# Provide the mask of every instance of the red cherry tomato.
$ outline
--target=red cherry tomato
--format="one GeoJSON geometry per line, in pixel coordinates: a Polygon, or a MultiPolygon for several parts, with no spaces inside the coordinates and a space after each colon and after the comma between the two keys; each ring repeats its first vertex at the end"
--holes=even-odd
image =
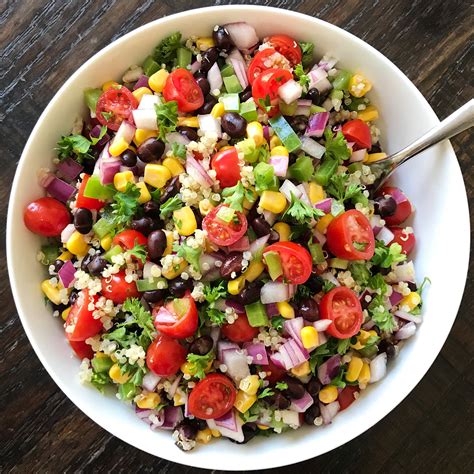
{"type": "Polygon", "coordinates": [[[292,38],[288,36],[283,34],[275,35],[269,37],[267,41],[275,50],[287,58],[292,67],[302,62],[302,52],[300,47],[296,41],[292,38]]]}
{"type": "Polygon", "coordinates": [[[345,138],[349,142],[355,142],[359,149],[370,149],[372,145],[371,142],[371,137],[370,130],[368,126],[365,122],[360,119],[355,119],[347,122],[342,126],[342,132],[345,138]]]}
{"type": "Polygon", "coordinates": [[[135,230],[129,229],[130,230],[125,230],[116,235],[113,239],[112,244],[115,245],[119,245],[125,250],[129,250],[133,248],[137,245],[147,245],[147,238],[141,233],[135,230]]]}
{"type": "Polygon", "coordinates": [[[94,353],[91,346],[84,341],[68,341],[71,347],[79,359],[83,360],[82,359],[86,358],[90,360],[94,357],[94,353]]]}
{"type": "Polygon", "coordinates": [[[238,154],[235,147],[230,147],[215,154],[211,161],[211,168],[216,171],[216,178],[219,180],[221,188],[231,187],[236,185],[241,178],[238,154]]]}
{"type": "Polygon", "coordinates": [[[221,374],[213,373],[208,375],[202,380],[196,384],[189,395],[188,406],[190,413],[197,418],[204,419],[213,419],[222,417],[232,409],[236,397],[237,391],[233,383],[229,378],[221,374]]]}
{"type": "Polygon", "coordinates": [[[278,110],[278,91],[279,87],[289,81],[293,77],[291,72],[287,70],[279,68],[272,68],[263,72],[255,78],[252,87],[252,95],[257,105],[264,110],[270,115],[274,115],[278,110]],[[266,109],[269,105],[273,106],[271,110],[266,109]]]}
{"type": "Polygon", "coordinates": [[[136,286],[135,280],[129,283],[125,280],[126,275],[123,271],[106,278],[102,278],[101,282],[102,284],[102,295],[112,300],[114,304],[121,304],[128,298],[140,297],[140,294],[136,286]]]}
{"type": "Polygon", "coordinates": [[[341,411],[345,409],[349,406],[355,401],[355,396],[354,398],[355,393],[359,393],[359,389],[358,386],[347,385],[339,394],[338,399],[341,411]]]}
{"type": "Polygon", "coordinates": [[[284,278],[291,284],[302,284],[307,281],[311,274],[312,266],[312,258],[309,252],[302,245],[292,242],[288,242],[278,242],[265,248],[264,255],[268,252],[277,252],[279,255],[282,267],[284,278]]]}
{"type": "Polygon", "coordinates": [[[31,202],[26,208],[23,214],[25,226],[32,232],[36,234],[48,237],[55,237],[60,235],[62,231],[71,221],[70,213],[65,205],[56,199],[49,197],[44,197],[31,202]]]}
{"type": "Polygon", "coordinates": [[[228,246],[236,242],[244,235],[247,230],[248,225],[247,220],[244,214],[236,210],[234,216],[238,219],[238,223],[233,220],[228,223],[216,216],[222,207],[229,207],[225,204],[221,204],[215,208],[208,214],[203,219],[202,227],[207,233],[210,241],[219,246],[228,246]]]}
{"type": "Polygon", "coordinates": [[[66,332],[66,336],[69,341],[83,341],[98,334],[102,330],[103,325],[100,319],[95,319],[93,313],[95,309],[91,310],[89,308],[89,304],[92,303],[95,305],[98,299],[97,295],[89,296],[89,291],[86,289],[80,292],[78,297],[72,306],[65,323],[66,332]]]}
{"type": "Polygon", "coordinates": [[[191,73],[187,70],[179,67],[168,76],[163,92],[163,96],[167,102],[172,101],[177,101],[179,112],[191,112],[200,108],[204,102],[204,97],[201,89],[191,73]]]}
{"type": "Polygon", "coordinates": [[[105,202],[94,198],[85,197],[84,192],[86,185],[90,177],[89,175],[84,175],[77,197],[76,202],[76,208],[86,208],[90,210],[100,210],[105,206],[105,202]]]}
{"type": "Polygon", "coordinates": [[[271,48],[265,48],[265,49],[258,51],[250,63],[247,74],[249,82],[252,85],[256,77],[265,71],[271,68],[278,67],[278,66],[270,57],[276,53],[275,49],[271,48]]]}
{"type": "Polygon", "coordinates": [[[123,121],[127,120],[131,117],[132,111],[138,107],[138,101],[133,95],[124,85],[118,88],[110,88],[101,94],[97,102],[96,109],[96,115],[97,119],[102,125],[106,125],[111,130],[117,131],[123,121]]]}
{"type": "Polygon", "coordinates": [[[176,374],[180,368],[181,365],[186,362],[187,350],[175,339],[173,339],[165,335],[159,335],[150,345],[147,350],[146,359],[147,367],[155,374],[166,377],[176,374]]]}
{"type": "Polygon", "coordinates": [[[319,306],[321,319],[329,319],[333,321],[326,331],[334,337],[341,339],[345,339],[353,336],[359,332],[363,319],[362,309],[358,298],[354,291],[346,287],[335,287],[323,296],[319,306]]]}
{"type": "Polygon", "coordinates": [[[222,326],[222,332],[225,337],[231,341],[239,343],[251,341],[255,337],[259,334],[259,329],[253,327],[249,324],[247,316],[244,314],[239,314],[235,320],[233,324],[226,324],[222,326]]]}
{"type": "Polygon", "coordinates": [[[414,247],[416,242],[415,236],[413,232],[407,233],[404,228],[396,227],[390,227],[389,230],[394,234],[394,238],[390,244],[394,243],[398,243],[402,248],[402,252],[406,255],[410,254],[414,247]]]}
{"type": "Polygon", "coordinates": [[[263,366],[262,369],[266,372],[267,376],[266,376],[265,380],[269,380],[270,384],[274,384],[279,381],[286,375],[286,371],[284,368],[280,367],[273,363],[271,359],[269,357],[268,361],[269,361],[268,365],[263,366]]]}
{"type": "Polygon", "coordinates": [[[390,226],[398,225],[404,222],[411,215],[412,211],[412,206],[410,202],[404,193],[399,189],[395,187],[389,186],[384,186],[379,193],[379,195],[384,196],[390,196],[396,201],[397,205],[395,212],[392,216],[388,216],[384,217],[385,222],[390,226]]]}
{"type": "Polygon", "coordinates": [[[155,306],[152,313],[154,320],[154,324],[157,330],[161,333],[179,339],[190,337],[195,333],[198,325],[198,311],[194,300],[188,291],[183,298],[177,298],[169,302],[163,307],[155,306]],[[160,317],[166,316],[166,319],[161,319],[160,317]]]}
{"type": "Polygon", "coordinates": [[[339,258],[349,260],[369,260],[374,255],[375,243],[374,235],[369,221],[360,211],[354,210],[350,210],[341,214],[331,221],[327,230],[327,245],[332,254],[339,258]]]}

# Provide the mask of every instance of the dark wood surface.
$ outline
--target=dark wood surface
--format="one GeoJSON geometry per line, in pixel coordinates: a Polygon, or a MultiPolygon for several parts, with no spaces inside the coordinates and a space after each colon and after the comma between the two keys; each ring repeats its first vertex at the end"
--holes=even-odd
{"type": "MultiPolygon", "coordinates": [[[[61,392],[40,364],[27,339],[18,318],[8,285],[4,244],[5,222],[10,186],[21,151],[39,115],[60,86],[86,59],[118,37],[153,19],[187,9],[216,4],[242,3],[246,2],[179,0],[83,0],[56,1],[38,0],[3,0],[0,4],[0,117],[1,131],[0,152],[0,210],[2,241],[0,256],[2,285],[0,289],[1,307],[1,388],[0,471],[5,472],[105,472],[114,471],[125,472],[196,473],[204,471],[186,467],[150,456],[114,438],[81,413],[61,392]]],[[[470,274],[461,308],[453,329],[442,351],[428,373],[411,394],[387,417],[360,437],[332,452],[296,466],[278,469],[273,472],[293,472],[297,469],[306,472],[474,472],[473,414],[474,372],[473,355],[474,337],[472,313],[474,298],[472,263],[470,274]]],[[[472,10],[466,0],[276,0],[252,2],[295,10],[324,19],[352,32],[378,49],[402,69],[421,91],[442,119],[473,96],[472,67],[472,10]]],[[[452,141],[463,170],[471,205],[474,197],[473,139],[465,132],[452,141]]],[[[447,256],[455,259],[456,251],[448,247],[447,256]]]]}

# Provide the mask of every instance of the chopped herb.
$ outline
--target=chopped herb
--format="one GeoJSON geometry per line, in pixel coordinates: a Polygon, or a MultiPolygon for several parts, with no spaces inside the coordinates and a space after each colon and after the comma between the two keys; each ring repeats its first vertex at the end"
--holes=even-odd
{"type": "Polygon", "coordinates": [[[366,286],[368,282],[371,275],[370,271],[366,263],[351,262],[349,270],[351,271],[352,276],[359,286],[366,286]]]}
{"type": "Polygon", "coordinates": [[[186,147],[184,144],[175,142],[173,143],[172,144],[172,152],[173,156],[178,157],[184,159],[186,156],[186,147]]]}
{"type": "Polygon", "coordinates": [[[178,195],[173,196],[175,197],[170,198],[166,201],[160,206],[160,217],[161,219],[165,219],[169,217],[174,211],[182,208],[184,204],[183,203],[181,199],[178,195]]]}
{"type": "Polygon", "coordinates": [[[60,160],[62,160],[72,156],[78,163],[82,163],[86,159],[94,159],[94,156],[89,153],[90,147],[96,144],[104,136],[107,131],[107,127],[102,126],[99,136],[91,138],[90,140],[83,136],[78,134],[66,136],[62,136],[60,140],[58,141],[56,151],[60,160]]]}
{"type": "Polygon", "coordinates": [[[294,299],[297,303],[298,302],[304,299],[306,299],[312,297],[312,293],[311,289],[307,286],[300,284],[301,285],[297,285],[296,294],[295,292],[294,299]]]}
{"type": "Polygon", "coordinates": [[[426,276],[423,280],[423,281],[417,290],[417,291],[420,296],[422,296],[422,293],[426,284],[429,283],[431,286],[431,280],[427,277],[426,276]]]}
{"type": "Polygon", "coordinates": [[[240,180],[235,186],[231,187],[224,188],[222,192],[222,196],[224,197],[224,203],[228,204],[231,208],[237,211],[243,212],[244,208],[243,203],[245,199],[251,203],[255,202],[255,197],[253,193],[250,189],[244,187],[240,180]]]}
{"type": "Polygon", "coordinates": [[[328,293],[330,291],[334,288],[336,287],[336,285],[328,280],[324,280],[323,283],[323,291],[324,293],[328,293]]]}
{"type": "Polygon", "coordinates": [[[41,247],[41,258],[40,262],[44,265],[48,265],[48,266],[53,264],[60,254],[59,245],[55,243],[50,243],[52,244],[46,244],[41,247]]]}
{"type": "Polygon", "coordinates": [[[282,331],[283,329],[283,325],[286,319],[281,316],[275,316],[271,318],[270,317],[270,322],[273,328],[278,331],[282,331]]]}
{"type": "Polygon", "coordinates": [[[127,227],[136,213],[139,206],[138,199],[140,195],[140,190],[134,183],[128,183],[124,192],[116,192],[113,197],[113,202],[105,210],[102,217],[110,224],[114,226],[115,231],[120,231],[127,227]]]}
{"type": "Polygon", "coordinates": [[[153,201],[159,203],[160,201],[161,194],[161,190],[157,188],[158,189],[156,189],[150,193],[151,197],[153,201]]]}
{"type": "Polygon", "coordinates": [[[375,248],[375,253],[371,260],[372,264],[379,266],[383,268],[389,268],[394,264],[402,262],[406,260],[406,255],[402,253],[402,247],[397,243],[393,243],[388,247],[381,241],[376,241],[375,248]]]}
{"type": "Polygon", "coordinates": [[[200,265],[199,260],[202,253],[202,248],[198,247],[194,248],[190,246],[185,241],[180,244],[176,242],[173,248],[174,251],[177,252],[177,256],[184,258],[196,271],[200,271],[200,265]]]}
{"type": "Polygon", "coordinates": [[[271,111],[273,106],[272,106],[269,94],[267,94],[265,98],[266,99],[260,98],[259,100],[259,104],[263,110],[264,110],[267,112],[271,111]]]}
{"type": "Polygon", "coordinates": [[[340,339],[338,342],[337,347],[337,351],[339,355],[344,355],[349,349],[351,342],[351,338],[346,338],[348,339],[340,339]]]}
{"type": "Polygon", "coordinates": [[[213,304],[218,300],[227,296],[226,286],[224,281],[221,281],[218,285],[213,287],[210,282],[204,286],[203,291],[204,297],[209,304],[213,304]]]}
{"type": "Polygon", "coordinates": [[[133,248],[126,251],[125,254],[127,256],[132,256],[136,258],[134,259],[140,260],[142,264],[144,264],[146,260],[147,256],[148,253],[145,245],[140,245],[135,242],[135,244],[133,248]]]}
{"type": "Polygon", "coordinates": [[[181,45],[181,40],[182,36],[180,32],[176,32],[165,38],[156,46],[153,54],[153,58],[159,65],[164,64],[168,66],[172,66],[177,58],[177,52],[181,45]]]}
{"type": "Polygon", "coordinates": [[[354,248],[359,251],[364,251],[369,243],[367,242],[360,242],[354,241],[353,244],[354,248]]]}
{"type": "Polygon", "coordinates": [[[343,204],[346,200],[352,199],[363,192],[363,188],[359,185],[353,184],[347,184],[349,177],[350,176],[345,173],[333,175],[330,179],[329,185],[326,189],[327,193],[335,198],[343,204]]]}
{"type": "Polygon", "coordinates": [[[386,309],[385,304],[384,298],[382,295],[378,295],[373,298],[368,307],[368,311],[370,316],[375,323],[381,331],[388,332],[392,332],[396,325],[393,317],[391,313],[386,309]]]}
{"type": "Polygon", "coordinates": [[[274,190],[278,189],[279,185],[278,178],[274,174],[274,169],[272,165],[263,162],[259,162],[254,168],[255,188],[258,194],[266,190],[274,190]]]}
{"type": "Polygon", "coordinates": [[[334,159],[341,163],[349,158],[351,153],[347,145],[347,141],[341,131],[337,132],[336,136],[334,136],[330,128],[326,128],[324,133],[325,141],[325,157],[328,158],[334,159]]]}
{"type": "Polygon", "coordinates": [[[300,224],[309,223],[312,219],[316,219],[324,215],[324,212],[319,209],[314,208],[308,205],[301,200],[295,197],[293,193],[291,193],[291,199],[290,206],[287,208],[282,217],[282,221],[286,219],[295,221],[300,224]]]}
{"type": "Polygon", "coordinates": [[[298,43],[301,49],[302,53],[302,65],[303,67],[307,67],[312,63],[313,59],[314,44],[309,42],[300,42],[298,43]]]}
{"type": "Polygon", "coordinates": [[[306,90],[310,82],[310,78],[306,73],[305,75],[304,69],[302,64],[297,64],[295,67],[293,72],[298,80],[299,84],[306,90]]]}
{"type": "Polygon", "coordinates": [[[274,395],[275,392],[271,389],[272,388],[267,387],[259,394],[258,394],[257,398],[260,399],[268,397],[274,395]]]}
{"type": "Polygon", "coordinates": [[[288,384],[284,382],[277,382],[275,386],[275,388],[281,391],[288,389],[288,384]]]}
{"type": "Polygon", "coordinates": [[[166,135],[171,132],[175,131],[178,121],[178,106],[176,101],[170,101],[168,102],[164,102],[160,104],[155,104],[155,110],[158,128],[159,128],[159,133],[158,138],[165,142],[166,142],[166,135]]]}
{"type": "Polygon", "coordinates": [[[382,274],[379,273],[369,278],[368,283],[367,281],[367,286],[376,291],[377,291],[377,293],[381,295],[385,295],[387,291],[388,287],[388,286],[385,281],[382,274]]]}
{"type": "Polygon", "coordinates": [[[201,380],[207,375],[205,371],[209,366],[210,362],[214,360],[215,356],[212,350],[210,352],[204,355],[200,355],[192,353],[187,354],[187,361],[193,366],[189,369],[193,376],[201,380]]]}
{"type": "Polygon", "coordinates": [[[227,320],[226,317],[226,313],[217,309],[218,308],[212,308],[208,307],[206,311],[207,316],[213,325],[221,326],[221,325],[225,324],[227,320]]]}
{"type": "Polygon", "coordinates": [[[344,379],[345,373],[346,373],[346,369],[344,366],[340,368],[338,375],[331,380],[330,385],[335,386],[342,389],[346,387],[346,383],[344,379]]]}

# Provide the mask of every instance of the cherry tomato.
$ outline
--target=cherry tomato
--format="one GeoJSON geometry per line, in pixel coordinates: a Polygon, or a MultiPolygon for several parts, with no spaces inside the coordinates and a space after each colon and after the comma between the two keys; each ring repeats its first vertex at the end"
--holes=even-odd
{"type": "Polygon", "coordinates": [[[222,326],[222,334],[228,339],[233,342],[237,342],[238,343],[251,341],[255,337],[259,334],[259,329],[253,327],[249,324],[247,316],[244,314],[239,314],[235,320],[233,324],[226,324],[222,326]]]}
{"type": "Polygon", "coordinates": [[[339,394],[338,399],[341,411],[345,409],[349,406],[355,401],[355,396],[354,398],[355,393],[359,393],[359,389],[358,386],[347,385],[339,394]]]}
{"type": "Polygon", "coordinates": [[[341,287],[334,288],[324,295],[320,303],[319,310],[320,308],[321,319],[329,319],[334,322],[325,330],[334,337],[341,339],[345,339],[353,336],[359,332],[363,319],[362,309],[358,298],[354,291],[346,287],[341,287]]]}
{"type": "Polygon", "coordinates": [[[125,280],[126,275],[124,271],[114,274],[107,278],[102,278],[101,282],[102,284],[102,295],[112,300],[114,304],[121,304],[128,298],[138,297],[141,296],[136,286],[135,280],[129,283],[125,280]]]}
{"type": "Polygon", "coordinates": [[[247,74],[249,82],[252,85],[256,77],[265,71],[271,68],[278,67],[270,58],[270,56],[274,55],[276,52],[274,48],[267,48],[257,52],[254,57],[250,63],[247,74]]]}
{"type": "Polygon", "coordinates": [[[114,237],[112,243],[114,245],[119,245],[125,250],[129,250],[133,248],[137,245],[147,245],[147,238],[141,233],[135,230],[129,229],[121,232],[114,237]]]}
{"type": "Polygon", "coordinates": [[[266,372],[267,376],[266,376],[265,380],[268,380],[270,384],[274,384],[279,381],[286,375],[286,371],[284,368],[280,367],[273,363],[271,359],[269,357],[268,361],[268,365],[265,365],[262,369],[266,372]]]}
{"type": "Polygon", "coordinates": [[[95,295],[89,295],[89,291],[86,289],[80,292],[69,313],[65,325],[67,339],[71,341],[84,341],[90,337],[92,337],[99,333],[103,327],[102,322],[98,319],[94,318],[93,314],[94,310],[89,310],[89,304],[92,303],[95,305],[99,297],[95,295]]]}
{"type": "Polygon", "coordinates": [[[94,198],[85,197],[84,192],[86,185],[90,177],[89,175],[85,175],[81,183],[77,197],[76,202],[76,208],[86,208],[90,210],[100,210],[105,206],[105,202],[94,198]]]}
{"type": "Polygon", "coordinates": [[[349,260],[369,260],[374,255],[375,243],[374,235],[369,221],[360,211],[354,210],[349,210],[338,216],[332,220],[327,229],[327,245],[332,254],[339,258],[349,260]]]}
{"type": "Polygon", "coordinates": [[[394,243],[398,243],[402,248],[402,253],[408,255],[413,249],[415,245],[416,241],[415,236],[413,232],[407,233],[404,228],[396,227],[390,227],[389,230],[394,234],[394,238],[390,244],[394,243]]]}
{"type": "Polygon", "coordinates": [[[213,373],[208,375],[195,386],[189,394],[188,405],[189,412],[197,418],[204,419],[213,419],[222,417],[232,409],[236,397],[237,391],[233,383],[229,378],[221,374],[213,373]]]}
{"type": "Polygon", "coordinates": [[[311,274],[312,266],[312,258],[309,252],[304,247],[297,243],[284,241],[286,242],[277,242],[265,248],[264,255],[268,252],[277,252],[279,255],[282,267],[284,278],[291,284],[302,284],[307,281],[311,274]]]}
{"type": "Polygon", "coordinates": [[[287,58],[290,63],[292,67],[300,63],[302,59],[302,52],[300,47],[296,41],[292,38],[288,36],[283,34],[275,35],[269,37],[266,42],[270,44],[275,50],[287,58]]]}
{"type": "Polygon", "coordinates": [[[65,205],[56,199],[49,197],[44,197],[31,202],[26,208],[23,215],[25,226],[32,232],[36,234],[48,237],[55,237],[60,235],[63,230],[71,221],[70,213],[65,205]]]}
{"type": "Polygon", "coordinates": [[[150,345],[147,350],[146,359],[147,367],[155,374],[166,377],[176,374],[180,368],[182,364],[186,362],[187,350],[175,339],[173,339],[165,335],[159,335],[150,345]]]}
{"type": "Polygon", "coordinates": [[[83,359],[86,358],[90,360],[94,357],[94,353],[91,346],[84,341],[68,341],[71,347],[79,359],[83,359]]]}
{"type": "Polygon", "coordinates": [[[97,102],[96,109],[96,115],[97,119],[102,125],[106,125],[111,130],[117,131],[123,121],[127,120],[131,117],[132,111],[138,107],[138,101],[126,87],[122,86],[119,88],[111,88],[102,93],[97,102]]]}
{"type": "Polygon", "coordinates": [[[229,207],[225,204],[221,204],[215,208],[208,214],[203,219],[202,227],[207,233],[210,241],[219,246],[228,246],[238,241],[246,232],[248,225],[247,220],[244,214],[238,211],[235,211],[234,218],[238,218],[238,223],[234,222],[234,219],[228,223],[216,216],[222,207],[229,207]]]}
{"type": "Polygon", "coordinates": [[[342,126],[342,132],[345,138],[349,142],[355,142],[359,149],[371,149],[371,137],[370,130],[368,126],[365,122],[360,119],[355,119],[347,122],[342,126]]]}
{"type": "Polygon", "coordinates": [[[293,77],[291,72],[287,70],[279,68],[272,68],[263,72],[255,78],[252,87],[252,95],[257,105],[264,110],[270,115],[274,115],[278,110],[278,90],[280,86],[284,84],[293,77]],[[272,106],[271,110],[266,109],[270,105],[272,106]]]}
{"type": "Polygon", "coordinates": [[[186,338],[192,336],[196,331],[198,324],[198,311],[194,300],[188,291],[183,298],[177,298],[169,302],[163,307],[155,306],[152,313],[154,320],[154,325],[159,332],[175,338],[186,338]],[[167,317],[166,322],[159,319],[163,314],[167,317]]]}
{"type": "Polygon", "coordinates": [[[230,147],[215,154],[212,159],[211,164],[212,169],[216,171],[216,178],[219,180],[221,188],[230,187],[235,186],[241,178],[238,154],[235,147],[230,147]]]}
{"type": "Polygon", "coordinates": [[[191,73],[187,69],[179,68],[169,74],[163,92],[163,96],[167,102],[172,101],[177,101],[179,112],[191,112],[200,108],[204,102],[204,97],[201,89],[191,73]]]}
{"type": "Polygon", "coordinates": [[[384,217],[385,222],[390,226],[398,225],[404,222],[411,215],[412,211],[412,206],[410,202],[404,193],[399,189],[395,187],[389,186],[384,186],[378,194],[384,196],[388,195],[392,197],[396,201],[397,205],[394,215],[384,217]]]}

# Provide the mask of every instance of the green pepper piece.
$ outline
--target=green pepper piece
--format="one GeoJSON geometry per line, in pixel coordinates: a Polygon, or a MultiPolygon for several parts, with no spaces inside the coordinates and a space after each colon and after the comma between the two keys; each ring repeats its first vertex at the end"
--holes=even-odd
{"type": "Polygon", "coordinates": [[[301,142],[297,135],[282,115],[277,116],[272,118],[268,121],[272,127],[284,146],[285,146],[290,153],[296,150],[301,147],[301,142]]]}
{"type": "Polygon", "coordinates": [[[93,226],[93,230],[96,235],[101,239],[111,232],[112,232],[114,228],[114,224],[110,222],[104,218],[100,218],[93,226]]]}
{"type": "Polygon", "coordinates": [[[122,253],[122,248],[120,245],[116,245],[112,247],[103,255],[103,258],[106,260],[110,263],[112,263],[112,257],[118,255],[122,253]]]}
{"type": "Polygon", "coordinates": [[[179,48],[177,51],[177,59],[178,67],[183,68],[187,68],[191,63],[192,56],[192,52],[189,49],[185,48],[179,48]]]}
{"type": "Polygon", "coordinates": [[[331,177],[335,174],[339,165],[339,161],[332,159],[325,159],[321,164],[314,176],[315,181],[322,186],[327,186],[331,177]]]}
{"type": "Polygon", "coordinates": [[[256,327],[267,326],[269,323],[268,317],[266,313],[265,306],[259,301],[245,306],[246,316],[247,314],[248,321],[251,327],[256,327]]]}
{"type": "Polygon", "coordinates": [[[152,56],[148,56],[145,60],[142,66],[145,75],[150,76],[152,75],[160,69],[160,65],[154,60],[152,56]]]}
{"type": "Polygon", "coordinates": [[[350,78],[351,80],[352,75],[349,71],[341,70],[334,79],[332,83],[333,88],[339,90],[348,90],[349,84],[350,78]]]}
{"type": "Polygon", "coordinates": [[[241,86],[240,82],[235,74],[233,74],[233,75],[222,78],[227,92],[230,93],[239,93],[243,91],[242,84],[241,86]]]}
{"type": "Polygon", "coordinates": [[[112,186],[106,186],[101,184],[99,176],[93,174],[88,180],[84,190],[84,197],[94,198],[100,200],[104,200],[111,199],[114,195],[116,191],[112,186]]]}

